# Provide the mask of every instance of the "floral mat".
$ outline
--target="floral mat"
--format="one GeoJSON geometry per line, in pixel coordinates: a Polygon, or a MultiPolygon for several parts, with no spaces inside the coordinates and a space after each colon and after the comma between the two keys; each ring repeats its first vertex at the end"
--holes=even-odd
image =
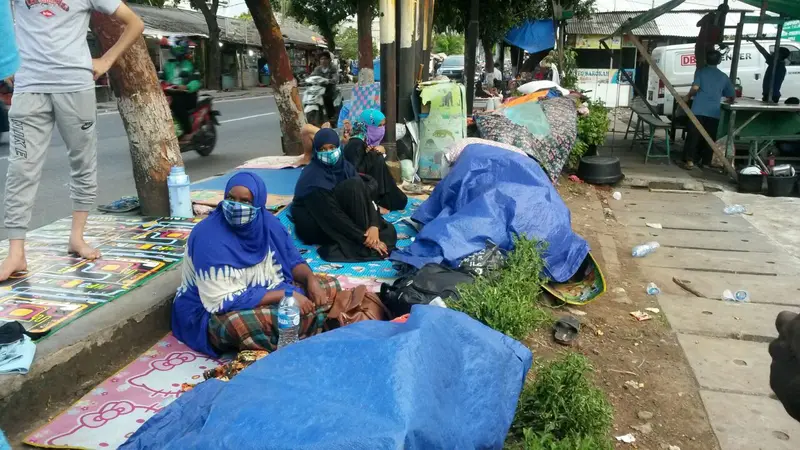
{"type": "Polygon", "coordinates": [[[103,450],[116,449],[126,441],[144,422],[178,398],[183,393],[182,384],[196,384],[203,380],[204,371],[215,368],[222,362],[192,350],[178,340],[170,333],[120,371],[104,381],[54,419],[27,437],[23,442],[36,447],[103,450]]]}

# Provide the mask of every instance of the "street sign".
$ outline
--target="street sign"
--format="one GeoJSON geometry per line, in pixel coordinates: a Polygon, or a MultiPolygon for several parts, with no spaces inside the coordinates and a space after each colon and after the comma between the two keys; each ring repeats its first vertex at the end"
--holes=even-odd
{"type": "Polygon", "coordinates": [[[783,28],[782,38],[783,38],[800,42],[800,20],[786,21],[783,28]]]}

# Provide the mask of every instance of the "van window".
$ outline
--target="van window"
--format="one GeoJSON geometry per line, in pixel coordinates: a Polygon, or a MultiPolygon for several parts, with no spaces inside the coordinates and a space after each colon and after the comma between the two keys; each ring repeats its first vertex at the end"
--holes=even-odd
{"type": "MultiPolygon", "coordinates": [[[[800,49],[792,45],[780,45],[790,50],[790,55],[786,63],[787,66],[795,66],[800,65],[800,49]]],[[[775,45],[771,45],[769,48],[769,52],[774,52],[775,45]]]]}

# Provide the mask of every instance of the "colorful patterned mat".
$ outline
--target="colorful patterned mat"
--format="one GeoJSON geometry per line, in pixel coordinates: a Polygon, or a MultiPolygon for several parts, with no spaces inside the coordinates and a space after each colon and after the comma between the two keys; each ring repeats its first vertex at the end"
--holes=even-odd
{"type": "Polygon", "coordinates": [[[147,420],[180,396],[182,383],[197,383],[203,380],[203,371],[216,367],[221,362],[193,351],[179,341],[170,333],[147,351],[114,375],[103,382],[53,420],[27,437],[23,442],[36,447],[109,450],[117,448],[147,420]]]}
{"type": "MultiPolygon", "coordinates": [[[[360,284],[366,284],[371,287],[378,283],[396,278],[398,273],[389,260],[354,263],[333,263],[322,260],[317,251],[317,247],[303,244],[296,236],[294,223],[290,220],[289,215],[291,208],[286,208],[276,216],[286,228],[295,241],[295,245],[300,251],[313,271],[317,273],[322,273],[337,277],[346,276],[345,280],[359,279],[360,284]],[[371,281],[364,283],[365,279],[371,281]]],[[[422,202],[415,199],[409,199],[406,209],[399,211],[394,211],[384,215],[385,220],[394,224],[398,234],[397,247],[402,248],[411,244],[416,233],[415,229],[410,225],[400,221],[411,216],[422,202]]],[[[345,288],[350,287],[343,284],[345,288]]]]}
{"type": "MultiPolygon", "coordinates": [[[[246,170],[257,175],[264,181],[269,195],[277,194],[280,195],[293,195],[296,183],[303,169],[301,166],[296,168],[272,169],[251,168],[246,170]]],[[[218,177],[192,183],[191,188],[192,191],[203,190],[220,191],[224,191],[228,180],[244,169],[236,169],[218,177]]]]}
{"type": "MultiPolygon", "coordinates": [[[[71,224],[71,218],[65,218],[28,233],[26,245],[29,272],[12,276],[9,280],[0,283],[0,320],[20,321],[30,331],[52,331],[88,312],[129,292],[160,272],[181,261],[189,234],[199,219],[162,218],[155,219],[127,216],[90,216],[86,230],[86,241],[102,251],[103,258],[96,261],[89,261],[66,254],[71,224]]],[[[4,257],[8,246],[3,244],[0,248],[0,257],[4,257]]]]}

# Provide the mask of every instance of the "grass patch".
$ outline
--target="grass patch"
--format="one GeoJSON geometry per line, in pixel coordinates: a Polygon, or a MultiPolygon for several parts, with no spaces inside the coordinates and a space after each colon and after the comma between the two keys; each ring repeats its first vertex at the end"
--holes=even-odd
{"type": "Polygon", "coordinates": [[[511,252],[505,267],[498,273],[488,277],[479,277],[472,284],[458,286],[460,300],[447,305],[454,309],[465,313],[488,326],[507,335],[519,340],[523,339],[536,328],[552,321],[550,312],[536,305],[541,295],[541,284],[546,281],[541,275],[544,269],[544,262],[541,256],[543,246],[540,242],[522,237],[516,237],[515,242],[515,251],[511,252]]]}
{"type": "Polygon", "coordinates": [[[574,449],[601,449],[612,448],[608,436],[613,420],[613,409],[604,392],[595,386],[587,375],[594,370],[585,356],[575,353],[569,353],[561,357],[538,366],[535,380],[527,384],[521,393],[515,418],[511,428],[510,436],[515,442],[510,448],[521,444],[525,450],[537,449],[547,450],[574,449]]]}

